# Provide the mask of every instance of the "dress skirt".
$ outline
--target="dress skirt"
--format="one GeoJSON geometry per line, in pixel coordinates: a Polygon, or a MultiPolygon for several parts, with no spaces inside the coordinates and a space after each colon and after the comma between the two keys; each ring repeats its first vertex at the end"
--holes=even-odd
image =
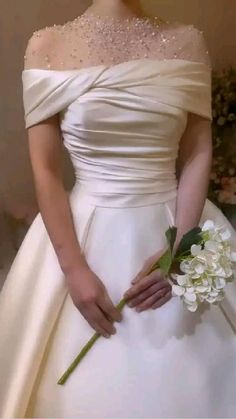
{"type": "MultiPolygon", "coordinates": [[[[138,313],[132,308],[124,306],[122,322],[115,324],[117,333],[108,339],[100,337],[68,379],[64,385],[57,385],[58,380],[94,333],[94,331],[73,303],[51,242],[39,212],[31,225],[14,260],[0,295],[0,323],[1,327],[0,358],[1,381],[0,388],[0,407],[1,417],[82,418],[159,418],[236,417],[236,357],[235,312],[236,288],[234,283],[227,285],[227,296],[220,306],[206,304],[194,313],[187,311],[178,297],[173,296],[166,304],[155,310],[148,310],[138,313]]],[[[153,195],[144,196],[90,197],[84,193],[83,189],[76,185],[69,194],[75,227],[79,241],[90,267],[103,281],[114,304],[118,303],[147,258],[166,245],[165,231],[174,223],[176,207],[176,196],[163,196],[162,200],[153,195]]],[[[210,218],[220,225],[225,224],[236,237],[236,233],[224,214],[207,198],[199,225],[210,218]]]]}

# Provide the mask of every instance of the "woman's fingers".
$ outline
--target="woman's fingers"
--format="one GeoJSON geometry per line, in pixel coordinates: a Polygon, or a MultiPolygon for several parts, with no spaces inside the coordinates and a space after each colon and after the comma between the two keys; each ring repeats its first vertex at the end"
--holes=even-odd
{"type": "Polygon", "coordinates": [[[99,306],[111,320],[112,321],[118,321],[118,322],[122,320],[122,316],[121,313],[114,305],[108,294],[109,293],[105,293],[99,300],[98,298],[98,304],[99,306]]]}
{"type": "Polygon", "coordinates": [[[149,275],[142,278],[128,289],[124,294],[124,298],[130,299],[138,295],[147,288],[156,283],[159,281],[163,280],[163,277],[160,271],[156,270],[149,275]]]}
{"type": "Polygon", "coordinates": [[[151,258],[148,259],[148,260],[149,261],[146,261],[143,267],[133,279],[131,282],[133,284],[137,283],[139,280],[146,276],[149,271],[151,267],[154,262],[154,259],[152,264],[151,258]]]}
{"type": "Polygon", "coordinates": [[[162,305],[171,298],[171,291],[168,289],[162,289],[157,292],[157,293],[146,299],[141,303],[136,306],[136,310],[139,312],[152,308],[155,304],[156,306],[155,308],[159,307],[162,305]]]}
{"type": "Polygon", "coordinates": [[[146,260],[142,268],[138,273],[133,279],[130,283],[134,284],[139,281],[142,277],[147,276],[148,273],[154,263],[156,263],[165,252],[167,249],[168,248],[164,248],[152,255],[147,259],[146,260]]]}
{"type": "Polygon", "coordinates": [[[169,283],[165,281],[159,281],[161,282],[157,282],[148,288],[146,289],[138,295],[128,300],[128,303],[127,303],[129,307],[134,307],[144,301],[150,297],[154,295],[156,295],[157,292],[161,290],[163,293],[167,292],[171,288],[169,283]]]}
{"type": "Polygon", "coordinates": [[[151,308],[154,309],[158,308],[164,304],[172,298],[172,292],[170,289],[166,295],[159,299],[153,304],[152,304],[151,308]]]}
{"type": "Polygon", "coordinates": [[[99,333],[103,336],[107,337],[116,332],[116,330],[111,321],[108,320],[102,310],[95,304],[94,304],[89,307],[89,310],[84,309],[84,315],[87,320],[92,327],[99,333]]]}

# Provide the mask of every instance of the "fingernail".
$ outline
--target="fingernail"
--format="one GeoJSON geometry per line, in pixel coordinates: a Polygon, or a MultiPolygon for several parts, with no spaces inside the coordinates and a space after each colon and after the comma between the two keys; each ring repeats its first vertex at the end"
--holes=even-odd
{"type": "Polygon", "coordinates": [[[107,338],[110,338],[110,335],[109,334],[105,334],[106,339],[107,338]]]}
{"type": "Polygon", "coordinates": [[[141,308],[137,307],[136,310],[137,312],[141,312],[143,310],[141,308]]]}

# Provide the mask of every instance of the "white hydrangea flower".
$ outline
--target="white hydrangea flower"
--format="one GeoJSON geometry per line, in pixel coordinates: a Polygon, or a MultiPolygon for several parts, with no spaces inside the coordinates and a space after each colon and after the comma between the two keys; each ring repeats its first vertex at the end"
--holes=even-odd
{"type": "Polygon", "coordinates": [[[201,250],[201,245],[195,245],[194,243],[191,247],[191,254],[194,256],[198,256],[196,255],[200,254],[201,250]]]}
{"type": "Polygon", "coordinates": [[[210,230],[214,230],[215,226],[213,221],[211,220],[206,220],[203,225],[201,229],[202,229],[202,231],[210,230]]]}
{"type": "Polygon", "coordinates": [[[231,236],[231,234],[229,230],[228,229],[226,230],[225,231],[220,233],[222,240],[224,241],[228,240],[231,236]]]}
{"type": "Polygon", "coordinates": [[[184,273],[181,275],[172,273],[172,277],[176,279],[177,283],[172,285],[173,294],[179,296],[189,311],[194,312],[197,310],[199,303],[206,301],[211,304],[221,301],[224,297],[224,289],[227,284],[226,282],[234,279],[233,263],[236,262],[236,252],[232,251],[229,239],[231,236],[230,230],[224,226],[216,227],[215,223],[211,220],[206,220],[201,229],[203,241],[202,244],[193,244],[190,249],[190,255],[184,257],[180,262],[180,270],[184,273]]]}

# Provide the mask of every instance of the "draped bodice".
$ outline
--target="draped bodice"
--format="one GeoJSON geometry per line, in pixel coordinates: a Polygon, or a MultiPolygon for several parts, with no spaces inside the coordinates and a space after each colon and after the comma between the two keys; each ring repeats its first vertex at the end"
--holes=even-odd
{"type": "Polygon", "coordinates": [[[93,194],[128,193],[139,194],[166,193],[172,197],[176,190],[175,164],[178,152],[179,142],[186,126],[188,111],[212,120],[211,97],[211,69],[203,63],[179,59],[162,60],[152,59],[137,59],[110,66],[101,65],[75,70],[55,70],[33,69],[24,70],[22,74],[26,129],[59,112],[59,118],[63,141],[71,157],[77,182],[93,194]]]}

